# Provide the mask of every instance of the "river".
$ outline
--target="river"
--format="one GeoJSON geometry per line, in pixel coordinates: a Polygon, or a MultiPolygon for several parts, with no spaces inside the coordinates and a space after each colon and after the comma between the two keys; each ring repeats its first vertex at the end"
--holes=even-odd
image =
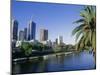
{"type": "Polygon", "coordinates": [[[46,72],[50,72],[65,71],[69,71],[80,70],[84,70],[95,69],[95,64],[93,54],[90,53],[86,51],[78,53],[73,53],[65,55],[63,54],[58,56],[54,56],[52,55],[45,59],[36,59],[30,60],[27,62],[23,61],[25,62],[16,63],[13,63],[13,73],[19,74],[32,73],[46,72]]]}

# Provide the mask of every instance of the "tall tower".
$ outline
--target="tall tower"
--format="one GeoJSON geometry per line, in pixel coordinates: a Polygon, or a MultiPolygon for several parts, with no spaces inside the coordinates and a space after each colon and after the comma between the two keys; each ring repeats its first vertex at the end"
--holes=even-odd
{"type": "Polygon", "coordinates": [[[20,30],[19,33],[19,39],[20,41],[24,41],[24,31],[20,30]]]}
{"type": "Polygon", "coordinates": [[[47,41],[48,39],[48,30],[44,29],[40,29],[40,41],[47,41]]]}
{"type": "Polygon", "coordinates": [[[58,39],[56,37],[55,41],[55,44],[58,45],[58,39]]]}
{"type": "Polygon", "coordinates": [[[63,44],[63,38],[64,37],[60,36],[58,38],[58,44],[63,44]]]}
{"type": "Polygon", "coordinates": [[[28,40],[28,35],[27,32],[28,34],[27,28],[24,28],[24,40],[28,40]]]}
{"type": "Polygon", "coordinates": [[[12,20],[12,39],[14,40],[18,40],[18,21],[16,20],[12,20]]]}
{"type": "Polygon", "coordinates": [[[32,21],[29,22],[28,31],[28,40],[35,40],[36,27],[36,23],[35,23],[32,21]]]}

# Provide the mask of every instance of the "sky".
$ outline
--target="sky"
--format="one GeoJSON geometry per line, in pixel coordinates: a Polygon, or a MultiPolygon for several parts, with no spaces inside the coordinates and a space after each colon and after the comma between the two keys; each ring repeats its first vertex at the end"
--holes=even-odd
{"type": "Polygon", "coordinates": [[[84,5],[80,5],[64,4],[51,3],[47,3],[31,2],[22,2],[13,0],[11,9],[12,15],[12,19],[14,19],[18,21],[19,23],[19,30],[23,30],[26,27],[28,27],[28,24],[30,20],[34,21],[36,24],[36,39],[39,40],[40,30],[41,28],[48,29],[48,39],[52,41],[55,41],[56,38],[58,38],[58,36],[63,36],[63,39],[64,43],[69,44],[75,44],[75,38],[76,37],[72,36],[72,30],[78,25],[73,23],[73,22],[81,18],[80,15],[80,13],[83,9],[84,5]]]}

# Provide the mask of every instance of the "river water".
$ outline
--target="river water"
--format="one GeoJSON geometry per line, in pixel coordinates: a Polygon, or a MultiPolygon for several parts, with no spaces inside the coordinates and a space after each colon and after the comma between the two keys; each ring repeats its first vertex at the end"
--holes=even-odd
{"type": "Polygon", "coordinates": [[[13,73],[19,74],[32,73],[47,72],[52,72],[63,71],[67,71],[80,70],[84,70],[95,69],[95,64],[93,54],[92,54],[88,52],[84,51],[85,52],[75,53],[64,55],[64,54],[57,56],[52,55],[48,57],[45,59],[37,59],[29,60],[28,62],[24,62],[16,63],[17,64],[13,63],[13,73]]]}

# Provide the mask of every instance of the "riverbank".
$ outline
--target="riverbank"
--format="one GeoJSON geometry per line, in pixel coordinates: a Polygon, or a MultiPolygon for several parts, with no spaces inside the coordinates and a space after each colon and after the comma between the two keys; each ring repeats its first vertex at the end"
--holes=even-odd
{"type": "Polygon", "coordinates": [[[60,52],[58,53],[53,53],[46,55],[48,54],[41,56],[34,56],[30,57],[26,58],[28,57],[20,58],[13,59],[14,62],[21,61],[29,59],[38,59],[39,57],[43,57],[43,59],[45,59],[50,56],[58,56],[63,54],[64,55],[70,54],[74,52],[60,52]]]}

